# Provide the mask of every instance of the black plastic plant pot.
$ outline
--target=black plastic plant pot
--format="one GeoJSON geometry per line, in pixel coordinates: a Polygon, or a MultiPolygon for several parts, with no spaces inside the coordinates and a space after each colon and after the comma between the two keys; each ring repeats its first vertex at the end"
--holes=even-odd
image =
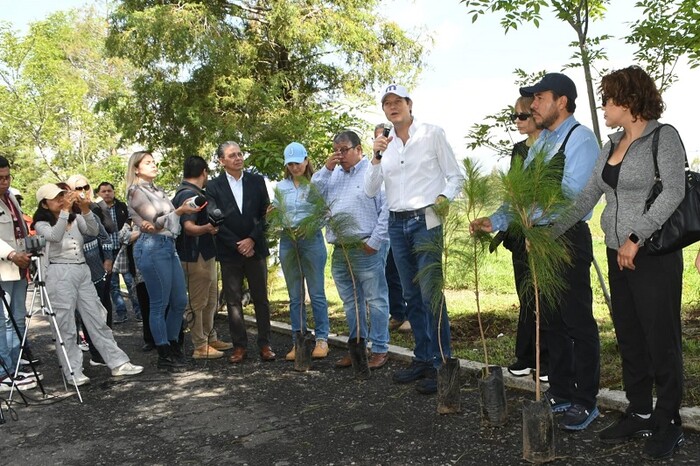
{"type": "Polygon", "coordinates": [[[348,349],[351,360],[355,378],[358,380],[367,380],[371,377],[371,372],[368,365],[368,361],[367,348],[365,339],[349,338],[348,343],[348,349]]]}
{"type": "Polygon", "coordinates": [[[295,332],[295,350],[294,371],[305,372],[310,370],[312,365],[312,353],[315,346],[315,336],[310,332],[295,332]]]}
{"type": "Polygon", "coordinates": [[[507,403],[502,368],[499,366],[489,366],[487,375],[486,367],[482,369],[478,377],[478,385],[480,397],[482,424],[486,426],[502,426],[506,424],[508,416],[507,403]]]}
{"type": "Polygon", "coordinates": [[[525,400],[523,403],[522,413],[523,423],[523,459],[531,463],[545,463],[555,460],[554,425],[552,412],[548,402],[546,400],[536,401],[525,400]]]}
{"type": "Polygon", "coordinates": [[[458,358],[449,358],[439,367],[437,375],[438,390],[437,395],[437,410],[439,414],[451,414],[461,412],[461,404],[460,381],[459,377],[460,371],[460,362],[458,358]]]}

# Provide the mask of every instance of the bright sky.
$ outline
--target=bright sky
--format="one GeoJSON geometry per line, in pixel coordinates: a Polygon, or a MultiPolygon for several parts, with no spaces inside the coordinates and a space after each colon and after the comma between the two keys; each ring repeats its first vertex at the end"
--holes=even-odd
{"type": "MultiPolygon", "coordinates": [[[[512,105],[519,94],[513,70],[519,67],[529,73],[544,69],[561,72],[574,50],[567,45],[576,38],[573,29],[546,12],[540,28],[526,25],[505,35],[498,22],[500,15],[486,15],[473,24],[465,6],[457,0],[385,0],[379,10],[406,29],[432,35],[435,40],[427,60],[427,68],[411,92],[415,117],[444,127],[457,156],[478,155],[485,167],[495,164],[494,156],[485,150],[473,155],[466,149],[464,137],[474,123],[508,105],[512,105]]],[[[679,130],[688,151],[689,159],[700,158],[700,132],[695,129],[697,105],[697,84],[700,80],[700,69],[690,70],[684,62],[679,68],[680,79],[663,96],[668,108],[661,120],[674,125],[679,130]]],[[[605,21],[593,24],[589,31],[590,36],[610,34],[616,37],[606,43],[609,61],[599,65],[608,70],[632,65],[634,48],[624,45],[623,38],[639,11],[633,7],[636,0],[616,0],[609,8],[605,21]]],[[[108,0],[36,0],[21,2],[14,0],[0,0],[1,18],[13,22],[17,28],[24,28],[28,22],[40,20],[53,11],[91,4],[104,8],[108,0]]],[[[576,118],[586,125],[591,126],[582,69],[576,68],[563,71],[577,83],[578,93],[576,118]]],[[[378,103],[376,109],[367,116],[373,121],[382,122],[384,118],[378,103]]],[[[601,126],[601,133],[605,135],[613,131],[601,126]]],[[[516,141],[521,138],[515,131],[512,135],[516,141]]],[[[603,126],[602,113],[598,115],[603,126]]]]}

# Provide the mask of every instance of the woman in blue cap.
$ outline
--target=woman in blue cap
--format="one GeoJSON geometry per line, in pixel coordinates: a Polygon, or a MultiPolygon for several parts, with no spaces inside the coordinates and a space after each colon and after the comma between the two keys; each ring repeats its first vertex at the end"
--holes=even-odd
{"type": "MultiPolygon", "coordinates": [[[[306,331],[305,280],[311,302],[315,326],[316,345],[312,354],[312,358],[325,358],[328,353],[327,341],[329,330],[328,308],[325,293],[324,273],[327,257],[327,252],[321,229],[324,220],[319,215],[318,207],[322,199],[310,184],[313,168],[304,145],[293,141],[284,150],[284,178],[276,187],[276,198],[273,202],[274,207],[278,209],[282,217],[283,229],[280,240],[280,259],[290,299],[290,318],[293,332],[306,331]]],[[[295,347],[286,356],[286,360],[294,361],[295,357],[295,347]]]]}

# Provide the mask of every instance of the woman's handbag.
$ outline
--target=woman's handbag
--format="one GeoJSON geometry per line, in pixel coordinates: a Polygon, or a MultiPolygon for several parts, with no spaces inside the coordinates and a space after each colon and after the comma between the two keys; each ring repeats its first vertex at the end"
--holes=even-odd
{"type": "MultiPolygon", "coordinates": [[[[686,155],[685,160],[685,196],[677,208],[666,221],[659,230],[655,232],[645,241],[645,245],[650,255],[661,255],[673,252],[683,248],[700,240],[700,174],[690,170],[686,155]]],[[[659,173],[657,158],[660,127],[669,125],[660,125],[654,132],[652,143],[652,152],[655,170],[655,182],[647,199],[646,205],[647,211],[663,188],[659,173]]]]}

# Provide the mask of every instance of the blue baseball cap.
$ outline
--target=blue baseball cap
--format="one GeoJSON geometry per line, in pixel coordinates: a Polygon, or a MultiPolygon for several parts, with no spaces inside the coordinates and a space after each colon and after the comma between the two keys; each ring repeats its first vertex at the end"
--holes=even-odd
{"type": "Polygon", "coordinates": [[[286,165],[290,163],[302,163],[307,157],[307,151],[303,145],[297,142],[293,142],[285,147],[284,152],[284,164],[286,165]]]}

